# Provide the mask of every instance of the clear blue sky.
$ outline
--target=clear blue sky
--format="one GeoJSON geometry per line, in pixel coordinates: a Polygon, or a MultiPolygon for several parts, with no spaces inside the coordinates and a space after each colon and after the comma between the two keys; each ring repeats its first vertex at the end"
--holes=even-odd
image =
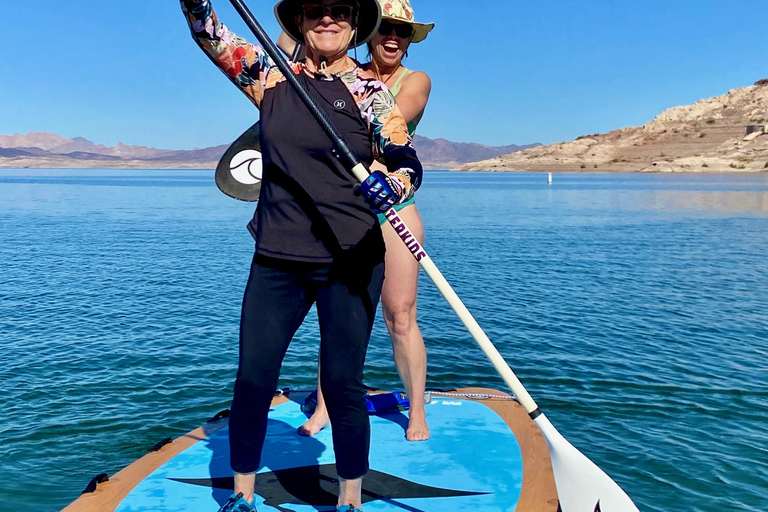
{"type": "MultiPolygon", "coordinates": [[[[685,0],[516,2],[511,0],[412,0],[418,19],[438,23],[427,41],[413,46],[407,66],[429,72],[433,80],[433,94],[419,133],[429,137],[496,145],[571,140],[579,135],[645,123],[666,108],[721,94],[768,76],[768,48],[765,25],[768,15],[768,1],[685,0]]],[[[258,118],[258,113],[194,45],[176,0],[40,0],[33,2],[7,1],[3,11],[3,51],[0,60],[0,134],[46,131],[66,136],[81,136],[106,145],[122,143],[184,149],[229,143],[258,118]]],[[[221,19],[239,34],[254,40],[227,0],[213,0],[221,19]]],[[[249,0],[250,7],[271,35],[278,34],[271,1],[249,0]]]]}

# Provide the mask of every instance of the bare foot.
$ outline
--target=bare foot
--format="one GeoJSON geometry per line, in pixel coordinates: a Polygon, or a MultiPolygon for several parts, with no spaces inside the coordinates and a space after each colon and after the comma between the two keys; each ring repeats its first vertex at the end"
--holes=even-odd
{"type": "Polygon", "coordinates": [[[330,426],[330,421],[326,410],[320,411],[316,409],[311,418],[300,427],[297,430],[300,435],[310,437],[315,435],[324,429],[330,426]]]}
{"type": "Polygon", "coordinates": [[[409,426],[406,433],[406,437],[408,441],[424,441],[429,439],[430,435],[429,427],[426,421],[426,414],[423,408],[419,411],[412,409],[409,412],[409,426]]]}

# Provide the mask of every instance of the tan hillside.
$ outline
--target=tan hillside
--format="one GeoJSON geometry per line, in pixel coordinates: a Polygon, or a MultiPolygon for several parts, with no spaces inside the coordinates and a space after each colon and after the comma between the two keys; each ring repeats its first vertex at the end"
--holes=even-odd
{"type": "Polygon", "coordinates": [[[700,172],[747,172],[768,171],[768,85],[768,80],[761,80],[752,86],[731,90],[725,95],[702,100],[692,105],[670,108],[642,127],[630,127],[606,133],[579,137],[571,142],[547,145],[462,166],[460,170],[483,171],[596,171],[700,172]],[[749,125],[760,125],[755,132],[746,136],[749,125]]]}

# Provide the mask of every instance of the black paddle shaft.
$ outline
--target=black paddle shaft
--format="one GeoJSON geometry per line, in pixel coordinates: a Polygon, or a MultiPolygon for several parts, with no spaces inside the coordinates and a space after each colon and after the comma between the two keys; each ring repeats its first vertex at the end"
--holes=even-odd
{"type": "Polygon", "coordinates": [[[259,42],[289,83],[296,91],[309,110],[335,145],[334,152],[346,168],[350,170],[361,162],[350,150],[348,144],[339,131],[333,124],[327,114],[311,96],[309,92],[297,79],[289,66],[282,57],[279,49],[269,37],[242,0],[230,0],[233,5],[255,36],[259,42]]]}

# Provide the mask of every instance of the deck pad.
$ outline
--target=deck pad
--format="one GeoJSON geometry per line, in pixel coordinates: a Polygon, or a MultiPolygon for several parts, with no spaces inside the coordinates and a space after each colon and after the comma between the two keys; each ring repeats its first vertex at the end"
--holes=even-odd
{"type": "MultiPolygon", "coordinates": [[[[404,438],[409,418],[401,412],[371,417],[370,471],[364,481],[365,511],[476,511],[493,510],[514,511],[520,498],[523,481],[523,459],[518,442],[506,422],[494,411],[482,403],[453,397],[435,399],[426,407],[432,435],[427,442],[409,442],[404,438]]],[[[256,504],[259,512],[285,511],[302,512],[334,510],[338,488],[330,428],[313,437],[299,436],[296,429],[308,419],[297,402],[290,401],[271,408],[261,467],[257,475],[256,504]]],[[[165,463],[140,482],[116,508],[118,512],[161,511],[215,511],[232,493],[233,480],[229,462],[228,430],[224,428],[199,441],[165,463]]]]}

